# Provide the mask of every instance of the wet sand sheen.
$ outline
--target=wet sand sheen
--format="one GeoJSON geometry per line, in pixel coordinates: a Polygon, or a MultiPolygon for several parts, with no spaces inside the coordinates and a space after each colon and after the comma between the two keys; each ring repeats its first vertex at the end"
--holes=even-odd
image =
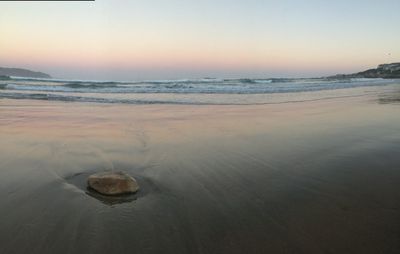
{"type": "Polygon", "coordinates": [[[399,253],[400,195],[398,189],[400,182],[400,121],[396,116],[400,107],[395,104],[380,104],[365,98],[349,98],[311,102],[253,106],[106,105],[8,100],[0,100],[0,238],[0,253],[124,253],[128,251],[138,253],[399,253]],[[107,203],[88,194],[80,177],[95,171],[108,169],[124,170],[136,178],[143,188],[134,199],[119,203],[107,203]]]}

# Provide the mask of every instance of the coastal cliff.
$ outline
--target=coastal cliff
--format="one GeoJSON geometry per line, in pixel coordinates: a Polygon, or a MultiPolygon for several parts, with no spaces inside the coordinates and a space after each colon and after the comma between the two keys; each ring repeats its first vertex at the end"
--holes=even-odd
{"type": "Polygon", "coordinates": [[[331,78],[390,78],[388,79],[396,78],[400,78],[400,61],[399,63],[383,64],[379,65],[377,68],[364,71],[352,74],[339,74],[334,76],[328,77],[331,78]]]}
{"type": "Polygon", "coordinates": [[[45,73],[41,72],[37,72],[25,69],[17,68],[8,68],[0,67],[0,76],[6,77],[7,76],[28,77],[26,78],[51,78],[51,76],[45,73]]]}

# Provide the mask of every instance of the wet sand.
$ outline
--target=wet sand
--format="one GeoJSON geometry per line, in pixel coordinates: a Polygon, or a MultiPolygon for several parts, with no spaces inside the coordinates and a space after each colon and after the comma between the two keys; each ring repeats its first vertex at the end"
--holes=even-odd
{"type": "Polygon", "coordinates": [[[122,105],[54,102],[2,99],[0,103],[0,253],[196,253],[400,253],[400,105],[398,101],[369,97],[357,97],[295,103],[249,106],[141,105],[122,105]],[[136,178],[143,189],[134,196],[114,200],[100,198],[86,189],[85,180],[90,173],[103,170],[124,170],[136,178]]]}

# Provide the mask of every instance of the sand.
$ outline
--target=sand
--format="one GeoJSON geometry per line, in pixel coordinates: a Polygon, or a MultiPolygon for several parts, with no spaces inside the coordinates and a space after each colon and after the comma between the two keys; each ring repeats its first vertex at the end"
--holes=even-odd
{"type": "Polygon", "coordinates": [[[142,105],[123,105],[57,102],[2,99],[0,106],[0,253],[97,253],[322,253],[400,253],[400,107],[398,101],[372,97],[359,97],[305,102],[250,106],[142,105]],[[138,180],[141,190],[133,196],[115,200],[103,199],[86,190],[85,178],[92,173],[104,170],[123,170],[138,180]]]}

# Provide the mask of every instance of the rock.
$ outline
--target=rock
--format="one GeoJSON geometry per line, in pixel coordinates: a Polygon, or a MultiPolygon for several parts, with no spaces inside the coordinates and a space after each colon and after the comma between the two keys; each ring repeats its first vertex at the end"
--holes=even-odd
{"type": "Polygon", "coordinates": [[[351,74],[340,74],[333,76],[327,77],[328,79],[331,78],[337,79],[337,78],[341,79],[356,78],[378,78],[395,79],[400,78],[400,63],[392,63],[388,64],[382,64],[377,67],[377,68],[351,74]]]}
{"type": "Polygon", "coordinates": [[[3,76],[14,76],[21,77],[40,78],[44,78],[48,79],[52,78],[51,76],[45,73],[33,71],[25,69],[17,68],[8,68],[0,67],[0,75],[3,76]]]}
{"type": "Polygon", "coordinates": [[[129,193],[133,193],[138,192],[139,186],[135,179],[128,175],[122,172],[104,172],[100,173],[97,173],[89,176],[87,181],[90,188],[91,188],[102,194],[107,195],[117,195],[129,193]]]}

